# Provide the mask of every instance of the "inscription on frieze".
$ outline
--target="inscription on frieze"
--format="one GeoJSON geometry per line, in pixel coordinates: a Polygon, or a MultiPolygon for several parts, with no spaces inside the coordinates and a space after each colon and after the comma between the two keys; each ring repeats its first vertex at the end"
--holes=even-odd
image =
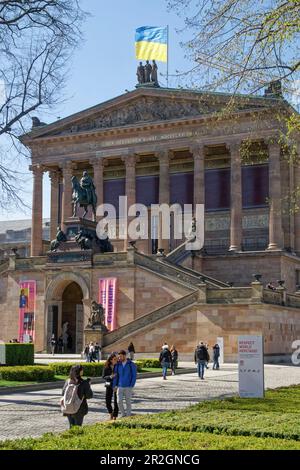
{"type": "Polygon", "coordinates": [[[230,226],[230,217],[228,216],[226,217],[206,217],[205,222],[205,230],[208,231],[214,231],[229,230],[230,226]]]}

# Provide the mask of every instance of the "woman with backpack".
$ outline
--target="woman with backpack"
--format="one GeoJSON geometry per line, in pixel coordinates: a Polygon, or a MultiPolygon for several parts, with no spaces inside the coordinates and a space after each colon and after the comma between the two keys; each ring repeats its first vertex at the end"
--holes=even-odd
{"type": "Polygon", "coordinates": [[[170,353],[171,351],[171,356],[172,360],[171,361],[171,365],[172,375],[175,375],[175,371],[178,365],[178,352],[173,344],[171,347],[170,353]]]}
{"type": "Polygon", "coordinates": [[[103,377],[105,381],[106,395],[105,397],[106,401],[106,405],[108,412],[110,416],[110,420],[116,420],[118,413],[117,394],[115,390],[114,392],[113,385],[113,379],[115,376],[114,371],[114,367],[118,361],[117,355],[114,353],[109,356],[104,366],[103,373],[103,377]],[[112,408],[112,398],[114,405],[112,408]]]}
{"type": "Polygon", "coordinates": [[[71,367],[69,378],[64,385],[62,393],[63,397],[61,400],[61,409],[64,416],[67,416],[69,422],[70,428],[74,426],[82,426],[84,417],[88,412],[87,400],[93,398],[93,393],[90,386],[90,379],[85,380],[82,378],[83,374],[83,367],[80,365],[75,365],[71,367]]]}

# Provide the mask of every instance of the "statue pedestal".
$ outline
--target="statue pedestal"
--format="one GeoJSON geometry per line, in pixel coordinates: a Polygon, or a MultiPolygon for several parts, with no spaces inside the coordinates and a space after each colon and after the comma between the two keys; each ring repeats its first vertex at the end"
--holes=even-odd
{"type": "Polygon", "coordinates": [[[86,327],[84,330],[84,346],[92,342],[95,343],[97,342],[102,348],[103,333],[102,329],[99,325],[99,327],[92,327],[94,328],[86,327]]]}
{"type": "Polygon", "coordinates": [[[87,219],[83,219],[79,217],[77,217],[71,218],[73,217],[69,218],[65,221],[65,233],[69,241],[74,241],[76,235],[82,230],[94,237],[96,236],[96,232],[97,222],[92,221],[87,219]]]}

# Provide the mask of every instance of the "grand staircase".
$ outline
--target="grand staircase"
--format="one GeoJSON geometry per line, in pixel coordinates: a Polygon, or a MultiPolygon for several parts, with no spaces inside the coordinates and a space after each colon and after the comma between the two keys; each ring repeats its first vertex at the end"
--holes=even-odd
{"type": "Polygon", "coordinates": [[[186,309],[197,303],[198,297],[198,293],[195,289],[195,291],[184,296],[179,299],[172,302],[149,313],[140,317],[118,329],[112,332],[105,334],[103,338],[103,347],[107,347],[118,341],[125,339],[135,333],[146,328],[155,323],[165,319],[186,309]]]}
{"type": "Polygon", "coordinates": [[[151,271],[157,274],[163,275],[168,277],[187,286],[192,286],[197,287],[201,283],[206,282],[208,289],[209,287],[216,288],[229,287],[229,285],[223,282],[188,268],[175,264],[167,257],[159,257],[155,258],[136,252],[135,255],[135,264],[151,271]]]}

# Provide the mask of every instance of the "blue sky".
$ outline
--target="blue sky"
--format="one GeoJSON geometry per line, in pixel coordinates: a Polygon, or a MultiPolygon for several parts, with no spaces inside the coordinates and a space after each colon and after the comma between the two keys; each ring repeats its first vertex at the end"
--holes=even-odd
{"type": "MultiPolygon", "coordinates": [[[[169,25],[169,37],[170,41],[169,56],[169,73],[174,74],[176,70],[188,68],[189,64],[184,58],[184,51],[180,48],[179,43],[184,38],[176,33],[176,28],[182,27],[182,20],[174,13],[167,13],[166,0],[111,0],[110,2],[102,0],[82,0],[83,8],[91,14],[84,26],[84,33],[85,39],[74,55],[69,65],[69,73],[64,97],[66,101],[51,112],[41,113],[36,113],[42,120],[50,123],[56,120],[58,116],[62,118],[79,111],[124,93],[126,89],[133,90],[136,83],[136,72],[137,62],[135,58],[134,41],[136,28],[144,25],[157,26],[169,25]]],[[[0,212],[0,220],[8,220],[30,218],[30,210],[15,210],[8,214],[0,212]]],[[[49,217],[50,209],[49,205],[50,189],[48,177],[44,175],[44,198],[43,217],[49,217]]],[[[24,195],[24,199],[31,205],[31,188],[32,184],[30,175],[27,171],[28,162],[24,162],[23,170],[28,190],[24,195]]],[[[166,67],[165,63],[159,63],[159,72],[166,73],[166,67]]],[[[176,86],[176,81],[170,77],[169,86],[176,86]]],[[[166,83],[165,78],[160,77],[162,86],[166,83]]]]}

